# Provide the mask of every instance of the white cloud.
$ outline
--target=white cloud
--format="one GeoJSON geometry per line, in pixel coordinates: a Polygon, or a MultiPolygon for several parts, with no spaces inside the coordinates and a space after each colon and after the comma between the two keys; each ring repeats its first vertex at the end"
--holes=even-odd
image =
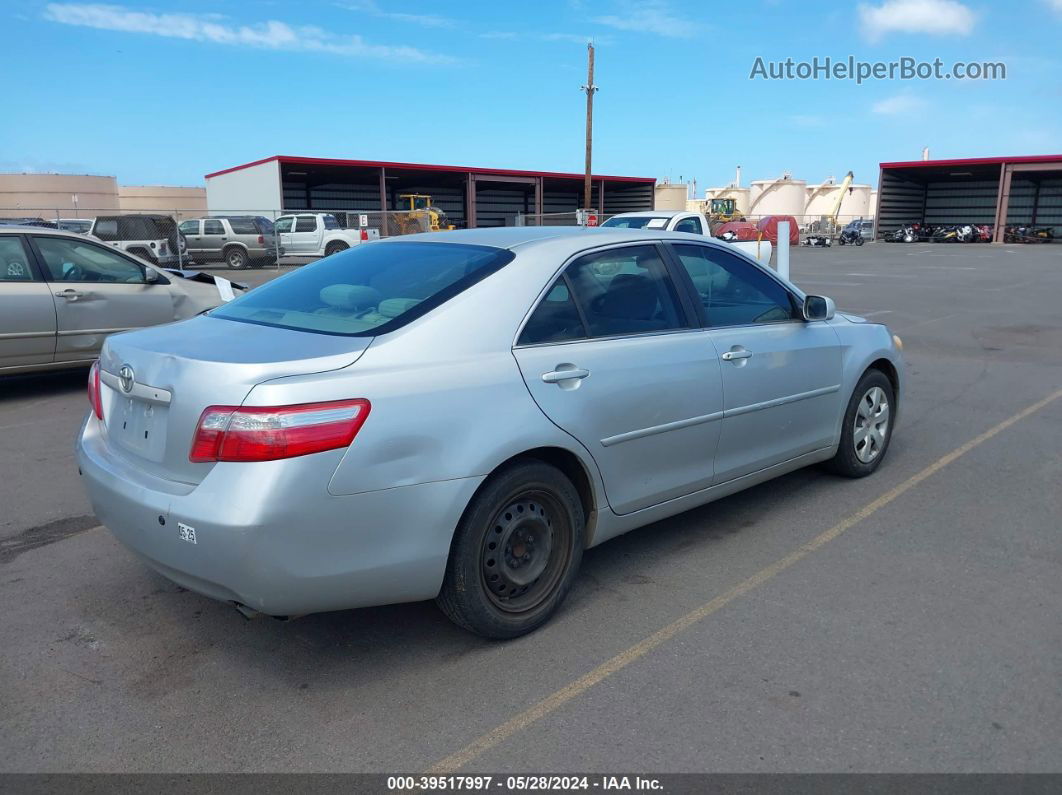
{"type": "Polygon", "coordinates": [[[623,2],[619,8],[622,13],[596,17],[593,21],[619,30],[649,33],[672,38],[689,38],[695,35],[699,26],[691,20],[676,15],[663,0],[642,0],[638,2],[623,2]]]}
{"type": "Polygon", "coordinates": [[[52,3],[45,6],[44,17],[49,20],[69,25],[206,42],[224,45],[273,50],[327,53],[344,56],[401,62],[453,63],[458,59],[402,45],[380,45],[367,42],[361,36],[336,34],[311,26],[293,26],[274,20],[250,24],[229,23],[217,15],[198,15],[183,13],[156,13],[133,10],[125,7],[104,4],[52,3]]]}
{"type": "Polygon", "coordinates": [[[391,12],[381,9],[375,0],[360,0],[356,2],[336,2],[335,6],[352,11],[366,13],[373,16],[394,20],[400,22],[415,24],[426,27],[441,28],[453,28],[455,24],[453,20],[438,15],[397,12],[391,12]]]}
{"type": "Polygon", "coordinates": [[[1043,0],[1047,5],[1058,14],[1062,14],[1062,0],[1043,0]]]}
{"type": "Polygon", "coordinates": [[[925,100],[909,94],[900,94],[876,102],[871,106],[871,110],[874,114],[892,116],[914,113],[926,108],[925,100]]]}
{"type": "Polygon", "coordinates": [[[968,7],[957,0],[888,0],[880,5],[859,4],[858,13],[863,34],[869,41],[876,41],[891,33],[917,33],[946,36],[965,36],[971,33],[976,22],[976,14],[968,7]]]}

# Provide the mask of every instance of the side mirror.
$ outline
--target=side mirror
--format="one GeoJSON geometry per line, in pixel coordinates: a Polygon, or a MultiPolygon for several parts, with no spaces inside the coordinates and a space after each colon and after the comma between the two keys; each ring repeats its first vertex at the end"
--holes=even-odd
{"type": "Polygon", "coordinates": [[[834,317],[836,310],[835,304],[833,300],[827,297],[822,296],[808,295],[805,299],[803,307],[803,315],[805,320],[810,321],[829,320],[834,317]]]}
{"type": "Polygon", "coordinates": [[[145,284],[157,284],[160,279],[159,273],[152,268],[145,268],[145,284]]]}

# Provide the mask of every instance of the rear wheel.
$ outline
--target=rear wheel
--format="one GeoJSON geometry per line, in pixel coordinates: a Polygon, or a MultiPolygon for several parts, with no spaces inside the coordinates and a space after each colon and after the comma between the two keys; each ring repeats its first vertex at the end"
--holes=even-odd
{"type": "Polygon", "coordinates": [[[445,614],[458,625],[488,638],[503,639],[524,635],[542,625],[562,603],[578,570],[584,544],[584,516],[581,501],[572,483],[558,469],[535,460],[517,463],[492,476],[472,502],[455,533],[442,589],[437,602],[445,614]]]}
{"type": "Polygon", "coordinates": [[[231,269],[237,270],[246,268],[250,263],[247,251],[237,246],[233,246],[224,251],[223,256],[227,266],[231,269]]]}
{"type": "Polygon", "coordinates": [[[339,242],[333,242],[328,244],[325,250],[325,257],[329,256],[345,250],[349,248],[345,243],[339,242]]]}
{"type": "Polygon", "coordinates": [[[854,390],[845,413],[839,447],[835,457],[824,464],[830,471],[843,476],[855,478],[867,476],[876,470],[887,452],[892,433],[895,398],[893,387],[887,376],[879,370],[871,369],[865,373],[854,390]]]}

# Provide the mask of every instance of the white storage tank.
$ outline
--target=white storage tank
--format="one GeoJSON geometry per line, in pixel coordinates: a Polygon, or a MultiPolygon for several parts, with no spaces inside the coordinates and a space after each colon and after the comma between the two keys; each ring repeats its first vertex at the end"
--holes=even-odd
{"type": "MultiPolygon", "coordinates": [[[[871,208],[870,201],[872,189],[869,185],[853,184],[845,191],[838,214],[838,220],[846,222],[858,218],[870,218],[871,208]]],[[[807,200],[805,214],[813,218],[830,215],[842,186],[838,183],[829,182],[807,187],[807,200]]]]}
{"type": "Polygon", "coordinates": [[[799,221],[804,212],[806,197],[806,181],[784,177],[774,180],[756,180],[751,183],[748,215],[758,218],[768,215],[792,215],[799,221]]]}

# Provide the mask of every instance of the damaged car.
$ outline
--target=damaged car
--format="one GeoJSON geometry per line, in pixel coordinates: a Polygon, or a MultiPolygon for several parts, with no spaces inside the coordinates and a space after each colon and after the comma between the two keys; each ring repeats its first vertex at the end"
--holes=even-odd
{"type": "Polygon", "coordinates": [[[89,365],[98,356],[104,341],[110,334],[182,320],[214,308],[247,288],[212,275],[163,269],[126,252],[109,247],[80,234],[38,227],[14,226],[0,228],[0,375],[89,365]]]}

